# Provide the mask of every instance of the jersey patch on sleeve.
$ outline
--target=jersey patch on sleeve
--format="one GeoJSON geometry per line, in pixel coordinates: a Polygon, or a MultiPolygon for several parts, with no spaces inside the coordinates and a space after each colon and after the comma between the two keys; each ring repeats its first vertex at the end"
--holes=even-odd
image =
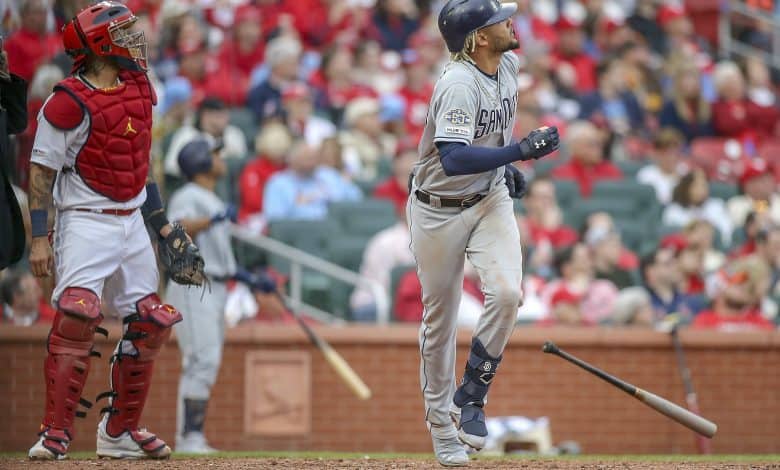
{"type": "Polygon", "coordinates": [[[471,130],[470,128],[458,127],[454,127],[448,126],[444,128],[445,132],[445,133],[466,136],[470,136],[471,130]]]}
{"type": "Polygon", "coordinates": [[[471,116],[463,110],[458,108],[455,108],[445,113],[444,118],[448,121],[454,125],[459,126],[470,124],[472,120],[471,116]]]}

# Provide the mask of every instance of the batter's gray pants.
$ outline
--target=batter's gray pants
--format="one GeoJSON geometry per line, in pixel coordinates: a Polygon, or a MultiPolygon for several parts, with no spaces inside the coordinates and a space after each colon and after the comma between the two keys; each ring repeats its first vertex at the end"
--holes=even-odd
{"type": "Polygon", "coordinates": [[[209,400],[211,388],[216,380],[221,362],[224,339],[224,311],[227,295],[226,285],[222,282],[212,282],[210,293],[207,287],[205,294],[201,288],[183,286],[170,281],[167,286],[165,301],[174,306],[182,313],[183,320],[174,326],[179,347],[182,357],[182,370],[179,384],[177,414],[177,431],[181,431],[183,424],[183,399],[209,400]]]}
{"type": "Polygon", "coordinates": [[[435,208],[418,200],[412,193],[407,203],[407,217],[411,232],[411,247],[417,261],[417,272],[421,283],[424,312],[419,336],[421,355],[420,379],[426,408],[426,419],[429,424],[442,426],[451,423],[449,412],[456,386],[455,373],[456,335],[457,315],[462,291],[464,256],[468,257],[480,275],[482,291],[485,297],[485,309],[474,332],[493,358],[501,355],[515,325],[517,310],[521,303],[522,259],[519,233],[513,210],[513,203],[504,184],[494,186],[485,198],[473,207],[463,210],[456,208],[435,208]]]}

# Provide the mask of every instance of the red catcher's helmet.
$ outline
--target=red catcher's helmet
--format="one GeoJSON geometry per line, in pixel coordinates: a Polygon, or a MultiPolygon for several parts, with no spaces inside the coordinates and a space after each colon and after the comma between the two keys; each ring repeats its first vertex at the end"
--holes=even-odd
{"type": "Polygon", "coordinates": [[[79,11],[76,17],[63,27],[63,42],[65,50],[74,60],[74,72],[83,66],[89,52],[101,57],[113,58],[122,69],[141,71],[147,71],[146,52],[146,41],[143,31],[132,32],[128,29],[138,20],[130,9],[120,3],[112,1],[103,1],[79,11]]]}

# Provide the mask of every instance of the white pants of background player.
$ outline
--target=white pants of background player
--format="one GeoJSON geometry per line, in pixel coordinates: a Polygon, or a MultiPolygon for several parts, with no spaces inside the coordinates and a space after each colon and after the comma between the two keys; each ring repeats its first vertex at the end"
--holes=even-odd
{"type": "Polygon", "coordinates": [[[208,400],[219,371],[221,362],[225,328],[225,306],[227,302],[227,288],[224,282],[212,281],[211,287],[204,292],[202,288],[180,285],[170,281],[166,289],[165,302],[175,306],[182,311],[187,312],[182,321],[173,326],[182,356],[182,369],[178,391],[177,410],[177,436],[181,436],[184,427],[183,399],[208,400]]]}
{"type": "MultiPolygon", "coordinates": [[[[512,200],[505,185],[501,184],[493,187],[485,198],[471,208],[435,208],[418,200],[414,195],[414,187],[407,203],[407,219],[410,224],[412,249],[417,263],[417,271],[421,284],[424,310],[420,332],[421,363],[420,376],[426,409],[426,420],[430,425],[445,426],[452,422],[449,413],[456,387],[455,373],[457,316],[462,292],[464,261],[465,255],[478,272],[484,297],[484,311],[474,330],[474,336],[478,338],[492,357],[500,357],[514,328],[518,308],[521,302],[522,257],[519,233],[515,219],[512,200]]],[[[466,366],[464,357],[460,369],[466,366]]]]}
{"type": "MultiPolygon", "coordinates": [[[[140,209],[127,216],[121,216],[69,210],[57,213],[54,238],[54,251],[56,284],[52,297],[53,306],[67,287],[79,287],[89,289],[102,298],[101,311],[106,317],[112,314],[124,318],[136,312],[136,302],[149,294],[157,292],[159,278],[155,256],[140,209]]],[[[129,341],[123,341],[123,347],[132,347],[129,341]]]]}

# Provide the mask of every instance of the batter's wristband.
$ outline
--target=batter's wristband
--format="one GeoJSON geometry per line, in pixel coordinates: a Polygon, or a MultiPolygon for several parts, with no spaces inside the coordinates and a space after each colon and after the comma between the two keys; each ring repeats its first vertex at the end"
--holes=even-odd
{"type": "Polygon", "coordinates": [[[169,224],[169,222],[163,210],[161,209],[156,212],[150,215],[145,221],[151,226],[155,233],[161,236],[160,233],[163,227],[169,224]]]}
{"type": "Polygon", "coordinates": [[[48,236],[48,214],[47,210],[43,209],[34,209],[30,210],[31,230],[32,237],[39,237],[48,236]]]}

